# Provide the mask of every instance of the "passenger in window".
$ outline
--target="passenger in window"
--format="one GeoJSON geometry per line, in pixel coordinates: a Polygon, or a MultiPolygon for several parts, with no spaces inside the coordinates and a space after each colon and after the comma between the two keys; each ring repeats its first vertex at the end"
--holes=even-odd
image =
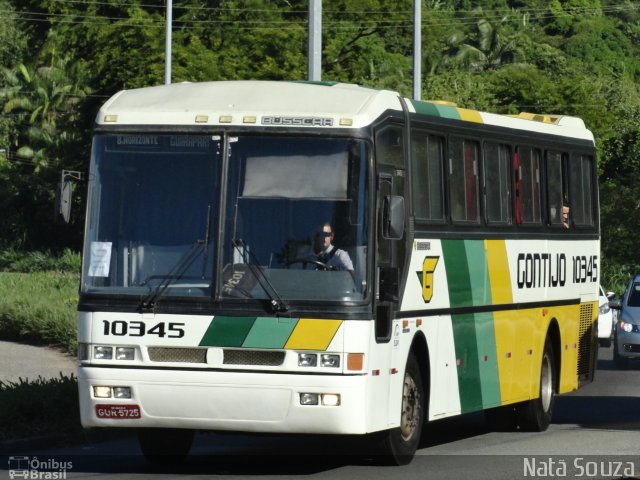
{"type": "Polygon", "coordinates": [[[562,210],[562,217],[563,227],[567,229],[571,228],[570,227],[569,221],[570,207],[568,203],[563,203],[562,210]]]}
{"type": "Polygon", "coordinates": [[[342,271],[349,271],[353,278],[355,275],[354,268],[349,254],[345,251],[338,248],[332,244],[334,237],[334,233],[331,224],[326,222],[315,231],[313,239],[313,252],[310,256],[310,258],[320,263],[316,263],[317,269],[335,270],[342,271]]]}

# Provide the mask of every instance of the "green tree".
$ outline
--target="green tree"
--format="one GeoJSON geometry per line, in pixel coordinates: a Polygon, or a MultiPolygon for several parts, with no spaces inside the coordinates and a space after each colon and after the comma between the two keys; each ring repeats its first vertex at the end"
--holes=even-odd
{"type": "MultiPolygon", "coordinates": [[[[509,16],[503,16],[498,22],[492,22],[485,18],[480,18],[477,22],[475,35],[467,41],[468,37],[459,33],[449,37],[449,50],[447,57],[450,63],[457,63],[465,66],[474,71],[488,71],[495,70],[506,64],[515,62],[518,56],[518,33],[508,33],[506,28],[510,22],[509,16]]],[[[477,14],[482,14],[482,10],[477,10],[477,14]]]]}

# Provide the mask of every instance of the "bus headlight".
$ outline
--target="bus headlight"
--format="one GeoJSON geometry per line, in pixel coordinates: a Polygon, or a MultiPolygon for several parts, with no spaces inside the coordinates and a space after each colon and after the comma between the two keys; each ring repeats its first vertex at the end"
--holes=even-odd
{"type": "Polygon", "coordinates": [[[131,397],[131,388],[129,387],[113,387],[113,394],[114,398],[121,399],[130,399],[131,397]]]}
{"type": "Polygon", "coordinates": [[[298,366],[303,367],[316,367],[317,365],[317,356],[316,354],[304,353],[299,353],[298,358],[298,366]]]}
{"type": "Polygon", "coordinates": [[[300,404],[303,405],[318,405],[319,403],[319,395],[316,393],[301,393],[300,396],[300,404]]]}
{"type": "Polygon", "coordinates": [[[340,356],[336,354],[321,354],[320,359],[322,368],[323,367],[331,367],[336,368],[340,367],[340,356]]]}
{"type": "Polygon", "coordinates": [[[321,404],[324,406],[339,406],[340,404],[340,395],[338,394],[322,394],[321,397],[321,404]]]}
{"type": "Polygon", "coordinates": [[[99,398],[111,398],[112,394],[112,391],[111,387],[107,386],[95,386],[93,387],[94,397],[99,398]]]}
{"type": "Polygon", "coordinates": [[[94,359],[99,360],[113,360],[113,347],[109,346],[94,346],[94,359]]]}
{"type": "Polygon", "coordinates": [[[135,349],[132,347],[117,347],[116,350],[116,360],[134,360],[135,358],[135,349]]]}

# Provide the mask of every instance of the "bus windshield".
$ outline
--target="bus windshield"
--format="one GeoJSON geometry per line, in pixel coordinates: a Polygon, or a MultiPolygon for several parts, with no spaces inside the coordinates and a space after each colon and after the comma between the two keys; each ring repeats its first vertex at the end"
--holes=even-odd
{"type": "Polygon", "coordinates": [[[360,140],[298,137],[248,136],[231,140],[223,250],[223,277],[222,296],[230,298],[270,298],[268,284],[285,300],[360,300],[366,293],[366,226],[365,221],[367,190],[366,174],[367,146],[360,140]]]}
{"type": "Polygon", "coordinates": [[[362,140],[312,137],[137,134],[133,135],[96,135],[93,146],[82,284],[82,291],[154,298],[161,296],[201,297],[240,300],[325,301],[360,300],[367,294],[366,255],[367,168],[368,144],[362,140]],[[228,152],[228,165],[223,168],[223,151],[228,152]]]}

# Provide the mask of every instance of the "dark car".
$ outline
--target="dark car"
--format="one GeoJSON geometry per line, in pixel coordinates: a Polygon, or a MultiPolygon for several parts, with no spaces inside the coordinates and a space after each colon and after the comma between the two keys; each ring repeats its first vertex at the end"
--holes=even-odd
{"type": "Polygon", "coordinates": [[[617,368],[627,368],[629,360],[634,359],[640,359],[640,274],[636,274],[632,278],[626,288],[621,300],[613,300],[609,302],[611,308],[620,310],[614,333],[614,362],[617,368]]]}

